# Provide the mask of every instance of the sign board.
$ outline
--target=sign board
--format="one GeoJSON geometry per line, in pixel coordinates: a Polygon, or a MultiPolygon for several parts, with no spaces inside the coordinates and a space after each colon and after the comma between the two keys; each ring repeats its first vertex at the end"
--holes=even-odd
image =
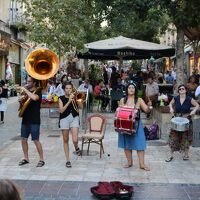
{"type": "Polygon", "coordinates": [[[4,32],[0,30],[0,55],[7,55],[9,50],[11,39],[11,38],[10,34],[4,32]]]}

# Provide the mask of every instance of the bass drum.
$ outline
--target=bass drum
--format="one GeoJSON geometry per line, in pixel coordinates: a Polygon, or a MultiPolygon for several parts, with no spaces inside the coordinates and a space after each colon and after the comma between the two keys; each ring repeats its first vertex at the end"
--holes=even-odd
{"type": "Polygon", "coordinates": [[[136,113],[134,108],[125,106],[121,106],[119,107],[118,107],[115,114],[114,125],[116,131],[119,132],[132,135],[133,133],[134,135],[136,131],[134,127],[136,120],[136,113]]]}
{"type": "Polygon", "coordinates": [[[183,131],[181,132],[185,131],[188,131],[189,129],[190,123],[188,119],[184,117],[175,117],[171,119],[171,129],[177,131],[183,131]]]}

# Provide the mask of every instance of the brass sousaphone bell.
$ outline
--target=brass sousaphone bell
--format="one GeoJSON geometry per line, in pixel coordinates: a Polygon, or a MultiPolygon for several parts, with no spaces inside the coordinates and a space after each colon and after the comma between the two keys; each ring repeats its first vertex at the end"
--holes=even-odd
{"type": "MultiPolygon", "coordinates": [[[[37,92],[39,90],[44,89],[47,87],[47,83],[48,79],[54,76],[57,72],[59,68],[59,60],[56,54],[50,50],[45,48],[41,48],[34,50],[30,53],[28,55],[25,60],[25,67],[28,74],[35,79],[40,80],[40,88],[39,88],[35,91],[33,93],[37,92]]],[[[25,110],[30,103],[31,99],[27,97],[27,100],[24,101],[24,103],[20,103],[19,113],[19,117],[22,117],[24,113],[25,110]]]]}

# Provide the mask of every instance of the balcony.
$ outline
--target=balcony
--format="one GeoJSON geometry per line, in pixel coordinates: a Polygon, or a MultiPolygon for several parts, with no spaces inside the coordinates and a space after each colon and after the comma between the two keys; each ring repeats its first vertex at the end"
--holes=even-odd
{"type": "Polygon", "coordinates": [[[8,23],[11,29],[13,29],[19,31],[26,31],[26,26],[25,28],[26,21],[25,16],[24,18],[23,13],[18,10],[18,8],[10,8],[10,13],[8,23]]]}

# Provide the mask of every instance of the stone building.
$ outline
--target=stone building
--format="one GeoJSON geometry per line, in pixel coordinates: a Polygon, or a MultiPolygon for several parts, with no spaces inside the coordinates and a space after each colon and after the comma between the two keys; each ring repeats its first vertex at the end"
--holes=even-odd
{"type": "Polygon", "coordinates": [[[24,64],[24,54],[26,46],[25,39],[25,30],[21,29],[19,29],[19,24],[23,23],[22,17],[19,17],[23,14],[23,9],[20,4],[15,0],[1,0],[0,3],[0,79],[9,79],[9,81],[15,84],[20,84],[21,82],[21,69],[23,68],[24,64]],[[10,68],[11,66],[11,70],[7,70],[9,66],[10,68]],[[11,76],[7,75],[11,72],[11,76]]]}

